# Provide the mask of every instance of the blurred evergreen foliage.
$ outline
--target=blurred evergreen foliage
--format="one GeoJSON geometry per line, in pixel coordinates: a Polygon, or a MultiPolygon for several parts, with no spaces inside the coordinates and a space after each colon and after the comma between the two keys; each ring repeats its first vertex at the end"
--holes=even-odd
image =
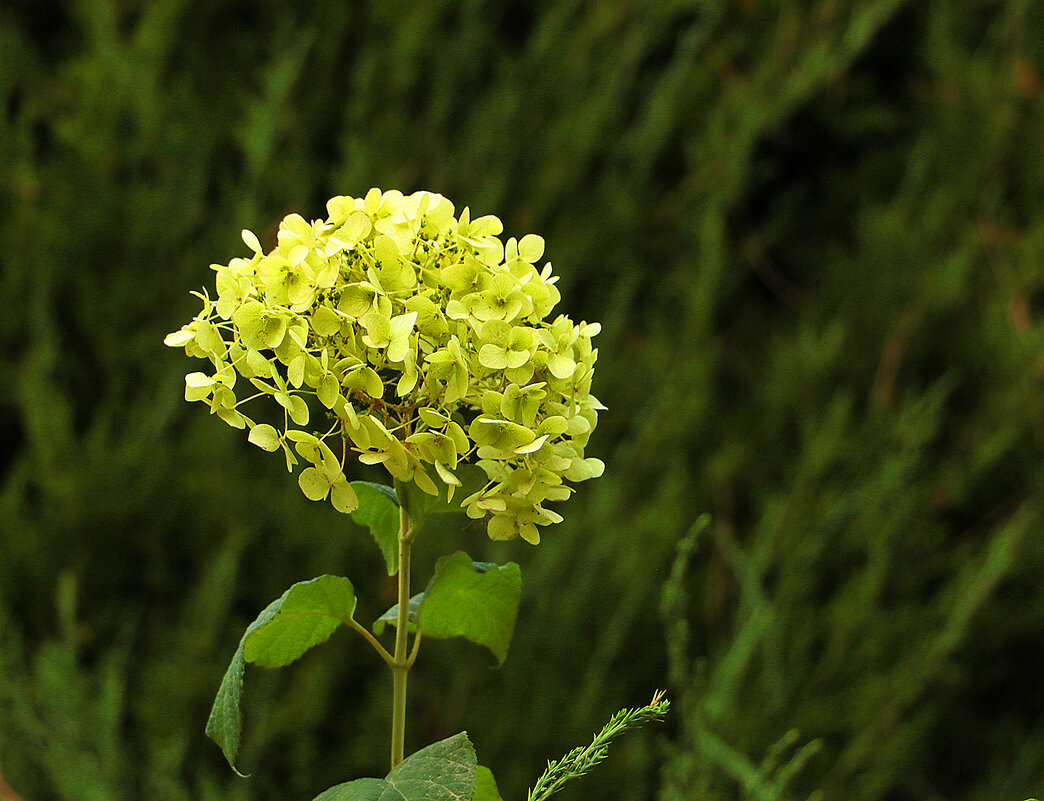
{"type": "Polygon", "coordinates": [[[232,776],[202,730],[211,699],[244,625],[291,583],[327,571],[351,576],[371,620],[393,600],[378,554],[362,532],[324,505],[308,505],[275,460],[181,399],[185,359],[159,343],[195,311],[188,292],[212,281],[207,265],[242,253],[238,230],[249,226],[269,242],[283,213],[321,214],[326,197],[380,188],[429,189],[504,220],[507,234],[542,233],[571,316],[604,322],[595,392],[609,408],[591,445],[607,475],[583,488],[538,549],[447,529],[419,541],[418,575],[451,549],[522,561],[525,591],[511,655],[497,672],[467,644],[429,644],[411,681],[411,748],[467,728],[507,798],[518,798],[550,758],[587,739],[619,706],[639,704],[666,681],[674,702],[668,727],[621,741],[608,764],[561,792],[566,799],[837,799],[877,801],[1021,799],[1044,788],[1044,542],[1041,536],[1044,429],[1044,9],[1029,0],[545,1],[237,2],[233,0],[8,0],[0,11],[0,636],[0,769],[26,801],[307,798],[354,775],[383,775],[389,688],[379,661],[344,635],[287,671],[248,675],[247,782],[232,776]],[[683,538],[702,511],[713,521],[683,538]]]}

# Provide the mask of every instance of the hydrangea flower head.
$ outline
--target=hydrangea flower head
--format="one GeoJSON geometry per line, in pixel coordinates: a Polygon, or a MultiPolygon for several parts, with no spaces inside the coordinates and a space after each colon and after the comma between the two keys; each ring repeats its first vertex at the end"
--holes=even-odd
{"type": "Polygon", "coordinates": [[[602,407],[590,391],[597,351],[591,343],[601,326],[551,314],[560,297],[549,262],[540,268],[544,239],[533,234],[501,241],[502,224],[494,215],[471,219],[467,207],[457,217],[453,204],[440,194],[370,190],[364,198],[336,197],[327,202],[327,219],[309,222],[293,213],[279,225],[276,247],[265,253],[256,235],[244,230],[242,239],[253,254],[216,266],[216,298],[201,292],[202,312],[164,342],[210,362],[212,370],[186,375],[186,400],[203,402],[230,426],[249,430],[249,441],[267,451],[282,451],[289,471],[304,460],[298,483],[309,500],[329,499],[339,512],[352,512],[359,503],[344,471],[349,457],[368,465],[382,464],[398,482],[412,482],[425,493],[453,498],[461,463],[475,461],[486,477],[485,487],[459,501],[471,518],[488,518],[489,537],[539,542],[538,527],[562,520],[546,503],[567,499],[572,491],[568,484],[601,475],[605,465],[583,453],[602,407]],[[267,400],[272,422],[258,422],[246,413],[267,400]]]}

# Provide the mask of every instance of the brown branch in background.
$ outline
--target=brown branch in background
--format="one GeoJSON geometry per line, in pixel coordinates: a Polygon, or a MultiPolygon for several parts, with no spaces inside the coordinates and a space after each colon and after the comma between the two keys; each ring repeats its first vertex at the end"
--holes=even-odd
{"type": "Polygon", "coordinates": [[[892,403],[895,384],[902,358],[909,340],[922,317],[921,311],[909,306],[901,315],[884,347],[870,391],[869,404],[872,411],[879,412],[886,410],[892,403]]]}
{"type": "Polygon", "coordinates": [[[19,795],[6,783],[2,777],[0,777],[0,801],[23,801],[19,795]]]}
{"type": "Polygon", "coordinates": [[[761,244],[751,241],[746,249],[747,261],[753,273],[778,299],[791,309],[797,309],[806,303],[810,297],[810,293],[796,284],[778,268],[765,249],[761,244]]]}
{"type": "Polygon", "coordinates": [[[1017,334],[1022,337],[1030,336],[1033,332],[1033,324],[1026,295],[1024,291],[1014,291],[1011,295],[1009,303],[1009,319],[1017,334]]]}

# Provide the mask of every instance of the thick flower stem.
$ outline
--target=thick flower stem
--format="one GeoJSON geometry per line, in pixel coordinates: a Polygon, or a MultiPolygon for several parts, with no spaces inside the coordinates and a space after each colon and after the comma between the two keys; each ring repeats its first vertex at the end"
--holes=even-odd
{"type": "Polygon", "coordinates": [[[410,551],[412,535],[408,513],[404,507],[400,507],[398,591],[398,613],[393,666],[393,701],[390,767],[394,768],[404,757],[405,719],[407,677],[412,661],[408,658],[407,645],[410,590],[410,551]]]}

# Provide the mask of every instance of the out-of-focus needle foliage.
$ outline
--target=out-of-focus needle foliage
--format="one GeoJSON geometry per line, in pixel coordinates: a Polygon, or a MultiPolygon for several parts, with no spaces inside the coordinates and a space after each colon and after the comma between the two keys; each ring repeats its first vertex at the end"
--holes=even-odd
{"type": "MultiPolygon", "coordinates": [[[[13,0],[0,11],[0,734],[0,773],[24,799],[299,799],[354,776],[383,774],[385,732],[365,729],[387,704],[377,662],[304,659],[283,677],[258,671],[254,700],[280,712],[244,735],[243,766],[256,775],[248,787],[230,775],[201,732],[212,693],[242,627],[291,582],[369,560],[355,575],[381,575],[382,556],[334,510],[304,503],[279,466],[182,399],[183,359],[160,342],[194,312],[184,289],[209,280],[209,262],[236,256],[243,227],[272,242],[267,223],[295,210],[317,219],[327,198],[382,187],[433,190],[545,237],[570,317],[603,321],[595,393],[606,406],[589,452],[606,463],[605,476],[572,499],[568,517],[537,551],[434,527],[417,545],[418,575],[450,548],[521,562],[526,588],[508,661],[492,672],[478,649],[432,648],[418,664],[410,743],[425,744],[466,728],[506,798],[519,798],[540,768],[669,678],[669,724],[620,741],[611,762],[563,789],[558,798],[789,799],[1019,801],[1044,787],[1044,546],[1040,513],[1044,435],[1044,16],[1034,2],[742,1],[243,3],[220,0],[13,0]],[[712,519],[679,553],[679,543],[701,512],[712,519]]],[[[357,612],[372,619],[394,599],[384,584],[356,589],[384,605],[357,612]]]]}

